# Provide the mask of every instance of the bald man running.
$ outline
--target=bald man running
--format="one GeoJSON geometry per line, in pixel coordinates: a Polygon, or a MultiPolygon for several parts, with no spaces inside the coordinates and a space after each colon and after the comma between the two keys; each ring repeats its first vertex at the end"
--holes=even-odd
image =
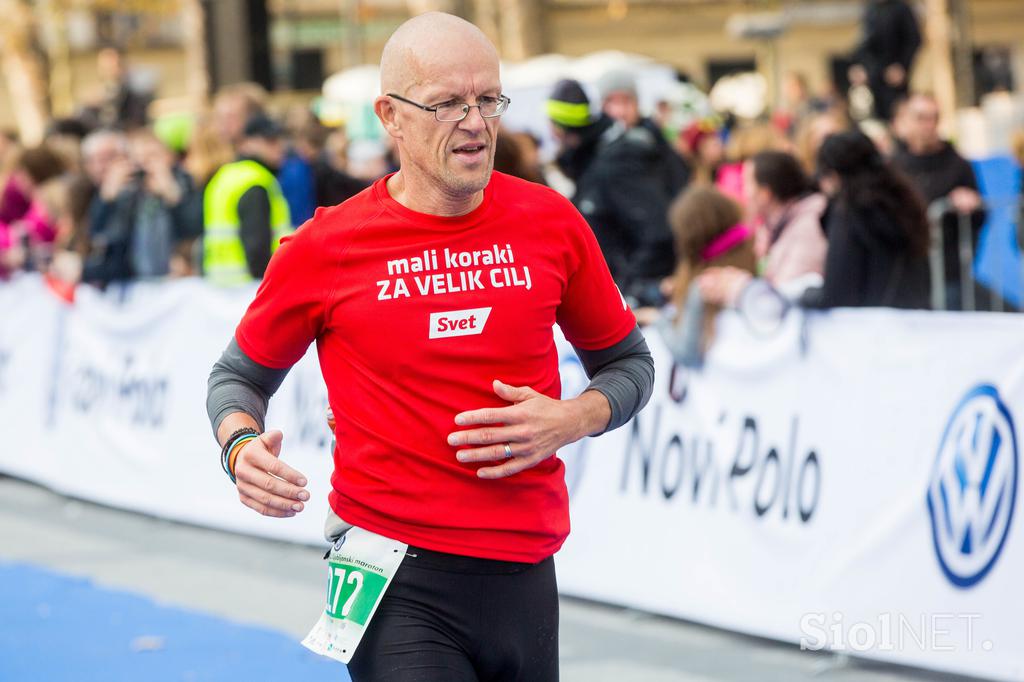
{"type": "Polygon", "coordinates": [[[559,447],[623,425],[648,401],[653,381],[653,363],[633,316],[616,289],[590,229],[571,204],[552,190],[492,171],[498,120],[510,103],[501,91],[497,51],[476,27],[453,16],[430,12],[406,22],[389,38],[381,62],[381,93],[374,111],[397,146],[401,168],[343,204],[321,211],[278,248],[262,285],[210,379],[208,407],[225,466],[243,504],[266,516],[285,517],[300,512],[308,496],[305,477],[281,461],[282,433],[263,430],[267,400],[314,340],[337,424],[326,536],[335,541],[354,526],[410,546],[349,664],[354,682],[515,680],[541,682],[557,679],[558,598],[552,557],[569,533],[568,502],[559,447]],[[592,381],[580,396],[562,401],[553,328],[556,322],[579,355],[592,381]]]}

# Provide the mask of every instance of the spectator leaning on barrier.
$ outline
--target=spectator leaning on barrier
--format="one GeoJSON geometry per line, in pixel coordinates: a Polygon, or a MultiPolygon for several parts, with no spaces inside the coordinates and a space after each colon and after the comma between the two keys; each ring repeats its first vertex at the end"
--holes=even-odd
{"type": "Polygon", "coordinates": [[[742,210],[739,204],[717,189],[706,185],[690,187],[670,207],[670,221],[675,238],[678,264],[673,281],[672,300],[678,313],[675,323],[679,327],[699,325],[700,347],[701,352],[709,346],[713,338],[715,316],[727,302],[703,295],[709,306],[695,305],[694,298],[702,298],[692,287],[699,279],[702,292],[705,288],[704,274],[719,271],[730,271],[751,278],[757,265],[754,249],[753,230],[743,223],[742,210]]]}
{"type": "Polygon", "coordinates": [[[589,101],[578,82],[566,80],[557,84],[545,107],[561,147],[558,157],[559,168],[577,184],[572,201],[584,216],[595,234],[614,277],[624,295],[639,306],[660,305],[662,299],[659,282],[673,272],[675,262],[672,235],[667,223],[667,209],[671,199],[664,177],[660,145],[665,142],[643,127],[625,128],[606,115],[592,121],[589,111],[589,101]]]}
{"type": "MultiPolygon", "coordinates": [[[[761,262],[763,279],[789,299],[799,298],[807,288],[822,284],[828,245],[822,223],[822,218],[827,206],[827,197],[815,191],[809,178],[804,174],[799,160],[788,152],[766,151],[755,155],[745,166],[748,209],[758,221],[754,249],[761,262]]],[[[699,279],[706,303],[724,306],[737,304],[740,294],[753,277],[749,270],[730,267],[717,267],[707,270],[699,279]]]]}
{"type": "Polygon", "coordinates": [[[805,175],[798,159],[789,153],[778,151],[765,151],[755,155],[747,165],[748,181],[748,204],[761,223],[758,254],[764,258],[764,276],[773,286],[780,287],[791,281],[809,274],[823,275],[827,250],[827,242],[821,220],[827,205],[827,198],[815,190],[810,179],[805,175]]]}
{"type": "Polygon", "coordinates": [[[212,283],[224,286],[240,285],[262,278],[273,252],[277,249],[281,238],[293,231],[288,206],[274,173],[283,159],[285,151],[282,127],[267,116],[259,115],[247,121],[239,147],[239,160],[221,167],[207,184],[204,195],[203,274],[212,283]]]}
{"type": "Polygon", "coordinates": [[[923,203],[908,181],[884,160],[870,138],[857,130],[830,135],[823,143],[818,154],[820,186],[831,200],[825,219],[828,247],[823,288],[809,292],[803,300],[806,305],[825,307],[876,306],[903,308],[930,308],[929,268],[927,259],[928,241],[928,226],[923,203]]]}
{"type": "Polygon", "coordinates": [[[910,97],[900,117],[901,121],[898,129],[903,137],[893,157],[893,164],[907,175],[928,206],[941,198],[949,201],[948,212],[942,216],[943,255],[947,308],[958,309],[962,308],[959,242],[959,216],[970,216],[970,240],[976,252],[979,237],[985,218],[976,178],[970,163],[957,152],[953,145],[940,137],[939,126],[940,111],[936,99],[928,94],[917,93],[910,97]]]}

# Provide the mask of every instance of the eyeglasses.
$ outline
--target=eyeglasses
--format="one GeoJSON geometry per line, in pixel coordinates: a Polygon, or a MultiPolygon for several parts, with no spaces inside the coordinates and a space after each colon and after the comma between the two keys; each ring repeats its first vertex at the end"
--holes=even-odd
{"type": "Polygon", "coordinates": [[[501,116],[507,110],[511,99],[504,95],[496,97],[483,96],[477,98],[477,104],[471,105],[467,103],[454,100],[447,101],[433,106],[424,105],[392,93],[388,93],[387,96],[417,107],[426,111],[434,113],[435,119],[440,122],[454,122],[461,121],[467,117],[471,108],[477,108],[482,118],[493,118],[501,116]]]}

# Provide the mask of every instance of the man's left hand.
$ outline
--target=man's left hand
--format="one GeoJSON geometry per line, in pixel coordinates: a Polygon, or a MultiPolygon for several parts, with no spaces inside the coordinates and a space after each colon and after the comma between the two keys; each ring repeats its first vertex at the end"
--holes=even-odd
{"type": "Polygon", "coordinates": [[[448,437],[448,444],[459,449],[456,454],[459,461],[465,463],[503,461],[500,465],[478,468],[477,476],[489,479],[507,477],[533,467],[554,454],[561,447],[603,429],[611,417],[610,407],[605,397],[596,391],[586,391],[576,399],[556,400],[542,394],[529,387],[514,387],[495,379],[493,386],[495,393],[502,399],[512,404],[508,407],[480,409],[457,414],[454,422],[460,426],[481,426],[483,427],[453,432],[448,437]],[[506,443],[513,456],[507,457],[506,443]]]}

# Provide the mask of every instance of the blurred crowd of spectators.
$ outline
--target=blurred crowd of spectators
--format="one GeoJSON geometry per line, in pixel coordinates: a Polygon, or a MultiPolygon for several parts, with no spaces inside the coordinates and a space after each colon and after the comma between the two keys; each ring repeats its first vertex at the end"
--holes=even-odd
{"type": "MultiPolygon", "coordinates": [[[[649,318],[669,298],[682,306],[692,282],[699,282],[706,306],[733,305],[756,275],[789,299],[805,306],[878,306],[925,309],[931,306],[930,229],[926,208],[938,199],[947,201],[943,224],[944,283],[949,309],[960,309],[959,214],[969,216],[974,247],[985,216],[972,166],[939,133],[940,111],[934,96],[916,92],[883,104],[892,121],[874,118],[855,124],[845,99],[811,99],[800,77],[790,75],[786,106],[761,120],[739,121],[718,117],[699,118],[678,131],[639,115],[636,85],[626,73],[613,73],[599,82],[600,102],[595,114],[580,83],[562,80],[554,89],[546,107],[560,144],[556,168],[575,183],[572,199],[593,228],[623,293],[649,318]]],[[[995,297],[972,281],[981,296],[995,297]]]]}
{"type": "MultiPolygon", "coordinates": [[[[557,149],[544,155],[541,140],[531,133],[503,129],[495,142],[495,169],[548,185],[568,195],[594,230],[615,279],[644,322],[654,321],[667,304],[681,311],[697,291],[705,309],[735,305],[752,281],[763,282],[789,301],[806,306],[930,307],[932,286],[928,205],[943,199],[948,210],[942,219],[944,280],[948,308],[961,307],[960,215],[969,216],[974,246],[986,215],[971,166],[939,133],[940,111],[934,96],[908,92],[907,81],[919,39],[898,2],[879,2],[864,21],[871,25],[850,74],[853,88],[868,87],[872,117],[854,122],[852,96],[813,97],[800,74],[788,74],[780,108],[752,121],[719,115],[699,116],[681,125],[669,107],[659,106],[650,118],[641,114],[636,82],[629,72],[609,71],[596,84],[599,101],[591,101],[583,84],[565,79],[554,87],[537,118],[547,118],[557,149]]],[[[101,53],[100,73],[109,85],[105,101],[73,118],[54,121],[44,144],[23,149],[12,134],[0,134],[0,278],[18,270],[36,270],[70,286],[83,282],[103,287],[118,281],[200,275],[225,286],[260,279],[281,237],[304,223],[318,206],[337,205],[398,166],[386,142],[346,139],[344,127],[327,128],[304,106],[271,113],[266,92],[252,83],[230,86],[217,93],[207,113],[150,122],[146,115],[148,101],[129,91],[119,54],[101,53]]],[[[982,300],[995,297],[972,282],[982,300]]]]}
{"type": "Polygon", "coordinates": [[[607,73],[598,84],[599,102],[590,102],[580,82],[562,81],[552,91],[546,108],[559,144],[556,169],[573,183],[570,196],[594,229],[620,288],[646,322],[657,320],[666,303],[673,303],[678,321],[695,299],[703,310],[737,305],[753,281],[769,286],[785,303],[813,307],[881,306],[916,309],[931,308],[938,287],[947,309],[963,310],[965,289],[977,309],[1009,309],[1005,301],[973,280],[972,262],[986,214],[972,167],[940,133],[940,107],[934,95],[909,90],[910,75],[922,37],[913,11],[904,0],[874,0],[866,5],[861,41],[851,55],[850,90],[813,98],[801,74],[787,74],[780,108],[751,121],[726,114],[697,118],[680,127],[666,98],[649,119],[640,116],[636,83],[625,73],[607,73]],[[937,222],[937,240],[933,243],[932,221],[937,222]],[[970,249],[963,245],[965,224],[970,249]]]}
{"type": "Polygon", "coordinates": [[[149,122],[146,115],[147,100],[115,83],[123,71],[118,53],[109,50],[100,55],[100,71],[116,79],[102,105],[83,109],[76,117],[52,121],[44,143],[24,149],[13,133],[0,132],[0,279],[18,270],[40,271],[70,285],[84,282],[103,287],[113,282],[202,274],[227,285],[260,279],[279,238],[308,219],[317,206],[337,205],[395,166],[382,144],[348,145],[343,129],[324,127],[307,107],[294,107],[275,117],[267,110],[268,94],[256,84],[229,86],[216,95],[208,113],[149,122]]]}

